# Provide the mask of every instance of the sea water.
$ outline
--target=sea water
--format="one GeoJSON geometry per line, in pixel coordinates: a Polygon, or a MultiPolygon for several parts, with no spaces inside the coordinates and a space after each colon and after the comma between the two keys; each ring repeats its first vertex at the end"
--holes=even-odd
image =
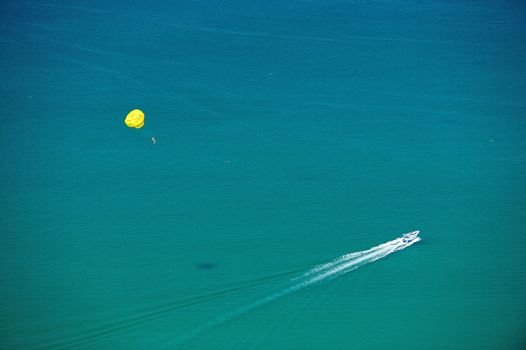
{"type": "Polygon", "coordinates": [[[74,348],[95,349],[519,349],[525,347],[526,315],[525,230],[526,112],[526,8],[521,1],[406,1],[206,1],[163,3],[111,1],[4,1],[0,6],[1,144],[0,349],[74,348]],[[362,251],[419,228],[422,241],[412,247],[322,284],[313,284],[210,327],[209,323],[277,292],[294,277],[345,253],[362,251]],[[137,107],[146,113],[146,125],[140,132],[125,127],[124,116],[137,107]]]}

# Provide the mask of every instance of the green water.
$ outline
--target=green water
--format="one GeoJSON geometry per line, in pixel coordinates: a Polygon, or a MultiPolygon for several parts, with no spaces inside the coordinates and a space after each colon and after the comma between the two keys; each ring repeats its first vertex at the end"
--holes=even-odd
{"type": "Polygon", "coordinates": [[[5,1],[0,6],[0,96],[2,104],[0,202],[0,348],[5,349],[463,349],[522,349],[526,343],[525,177],[526,151],[526,7],[520,2],[278,1],[221,1],[161,3],[82,1],[5,1]],[[280,290],[292,276],[343,254],[366,249],[420,228],[423,242],[326,283],[306,288],[220,324],[182,344],[178,341],[211,320],[280,290]],[[136,107],[146,112],[144,133],[129,129],[122,123],[126,113],[136,107]],[[152,145],[147,135],[155,135],[159,143],[152,145]]]}

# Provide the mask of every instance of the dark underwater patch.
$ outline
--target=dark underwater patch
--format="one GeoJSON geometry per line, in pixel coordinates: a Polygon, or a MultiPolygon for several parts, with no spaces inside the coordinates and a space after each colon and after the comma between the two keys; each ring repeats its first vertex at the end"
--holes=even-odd
{"type": "Polygon", "coordinates": [[[203,262],[205,263],[200,263],[196,265],[197,268],[201,270],[209,270],[214,269],[218,267],[218,265],[213,263],[207,262],[203,262]]]}

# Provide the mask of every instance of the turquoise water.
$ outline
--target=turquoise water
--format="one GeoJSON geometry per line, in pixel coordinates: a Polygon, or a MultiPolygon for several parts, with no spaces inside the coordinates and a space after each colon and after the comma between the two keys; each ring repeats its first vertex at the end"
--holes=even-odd
{"type": "Polygon", "coordinates": [[[5,349],[394,349],[522,349],[526,343],[525,177],[526,167],[526,7],[519,1],[435,1],[431,2],[365,1],[202,1],[173,3],[81,1],[7,1],[0,4],[1,90],[2,113],[1,144],[0,348],[5,349]],[[420,228],[422,242],[329,282],[303,289],[209,328],[184,343],[180,341],[213,320],[280,290],[292,276],[343,254],[367,249],[420,228]],[[144,134],[124,127],[123,118],[134,107],[146,111],[144,134]],[[147,135],[155,135],[159,143],[152,145],[147,135]]]}

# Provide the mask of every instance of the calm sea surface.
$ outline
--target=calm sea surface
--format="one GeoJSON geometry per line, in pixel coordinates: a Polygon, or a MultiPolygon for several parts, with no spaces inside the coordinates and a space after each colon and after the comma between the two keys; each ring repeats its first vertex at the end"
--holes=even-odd
{"type": "Polygon", "coordinates": [[[0,349],[523,349],[526,345],[526,7],[522,1],[195,1],[155,2],[46,0],[42,1],[3,1],[0,7],[0,100],[2,104],[0,135],[0,349]],[[224,316],[280,290],[294,275],[346,253],[364,250],[419,228],[422,242],[326,283],[311,286],[230,318],[224,316]],[[139,131],[126,128],[123,117],[135,107],[146,112],[146,126],[139,131]]]}

